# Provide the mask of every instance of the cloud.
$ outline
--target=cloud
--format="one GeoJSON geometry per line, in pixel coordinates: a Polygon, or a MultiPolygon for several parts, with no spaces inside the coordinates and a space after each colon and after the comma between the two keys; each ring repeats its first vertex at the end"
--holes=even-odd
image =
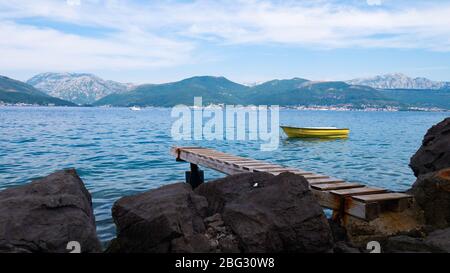
{"type": "Polygon", "coordinates": [[[52,70],[77,71],[103,69],[133,69],[167,67],[186,62],[193,47],[188,43],[175,42],[138,31],[122,32],[106,38],[99,39],[69,34],[47,28],[41,28],[19,25],[12,22],[0,21],[0,33],[4,38],[0,39],[0,66],[9,69],[25,69],[43,71],[52,70]]]}
{"type": "Polygon", "coordinates": [[[366,1],[368,5],[373,6],[378,6],[382,4],[382,0],[368,0],[366,1]]]}
{"type": "MultiPolygon", "coordinates": [[[[408,1],[393,8],[388,7],[387,2],[375,10],[334,0],[300,1],[236,0],[198,1],[123,1],[109,0],[57,1],[49,0],[33,1],[29,0],[17,1],[0,0],[0,65],[17,68],[34,67],[45,70],[129,69],[147,67],[154,68],[176,66],[196,61],[195,57],[206,45],[218,50],[231,44],[236,45],[274,44],[315,49],[355,48],[409,48],[449,52],[450,47],[450,3],[427,1],[426,5],[408,1]],[[105,30],[101,35],[94,36],[76,32],[77,28],[93,28],[105,30]],[[40,18],[40,24],[24,23],[23,19],[40,18]],[[55,27],[57,24],[75,26],[67,29],[55,27]]],[[[383,4],[381,0],[368,0],[366,4],[373,5],[383,4]]]]}
{"type": "Polygon", "coordinates": [[[81,5],[81,0],[66,0],[66,3],[70,6],[77,6],[81,5]]]}

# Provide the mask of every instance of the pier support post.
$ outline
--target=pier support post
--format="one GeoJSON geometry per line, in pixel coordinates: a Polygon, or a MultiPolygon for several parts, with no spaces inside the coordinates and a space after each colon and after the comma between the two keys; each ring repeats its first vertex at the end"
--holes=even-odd
{"type": "Polygon", "coordinates": [[[186,172],[186,183],[190,184],[192,187],[194,189],[204,182],[204,173],[203,171],[199,169],[198,165],[194,164],[191,163],[190,166],[191,170],[186,172]]]}

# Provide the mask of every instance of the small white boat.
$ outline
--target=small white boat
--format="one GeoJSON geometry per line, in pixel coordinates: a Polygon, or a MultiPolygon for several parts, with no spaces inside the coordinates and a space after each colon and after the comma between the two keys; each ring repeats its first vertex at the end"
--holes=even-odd
{"type": "Polygon", "coordinates": [[[142,109],[142,108],[135,106],[133,106],[129,108],[130,110],[135,111],[141,111],[142,109]]]}

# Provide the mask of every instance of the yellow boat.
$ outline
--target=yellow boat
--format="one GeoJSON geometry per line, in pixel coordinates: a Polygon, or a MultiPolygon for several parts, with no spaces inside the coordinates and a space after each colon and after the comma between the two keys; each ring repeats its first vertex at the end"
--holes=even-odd
{"type": "Polygon", "coordinates": [[[306,127],[302,128],[285,126],[280,126],[289,138],[325,138],[330,139],[343,138],[347,138],[349,134],[350,130],[347,128],[325,127],[306,127]]]}

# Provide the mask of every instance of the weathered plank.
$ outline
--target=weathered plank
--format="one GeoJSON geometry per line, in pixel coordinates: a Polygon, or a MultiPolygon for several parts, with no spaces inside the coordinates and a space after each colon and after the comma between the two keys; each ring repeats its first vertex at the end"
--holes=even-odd
{"type": "Polygon", "coordinates": [[[364,220],[370,220],[374,219],[378,216],[379,212],[379,206],[375,203],[368,203],[362,202],[346,197],[341,197],[328,191],[317,190],[315,189],[311,189],[317,200],[321,205],[323,207],[337,211],[342,211],[342,212],[364,220]]]}
{"type": "Polygon", "coordinates": [[[375,194],[358,196],[352,197],[356,200],[364,202],[374,202],[385,201],[396,200],[406,198],[412,198],[412,196],[407,194],[401,193],[382,193],[378,194],[375,194]]]}
{"type": "Polygon", "coordinates": [[[364,185],[356,183],[352,183],[344,182],[345,183],[340,183],[322,184],[312,184],[311,187],[315,189],[325,191],[343,189],[348,189],[353,188],[364,187],[364,185]]]}
{"type": "Polygon", "coordinates": [[[312,184],[322,184],[339,183],[344,183],[345,181],[341,179],[333,178],[329,177],[331,178],[322,178],[309,180],[309,183],[312,184]]]}
{"type": "Polygon", "coordinates": [[[341,197],[351,196],[364,195],[375,194],[388,192],[387,191],[386,189],[370,187],[363,187],[361,188],[357,188],[338,190],[332,190],[331,193],[341,197]]]}

